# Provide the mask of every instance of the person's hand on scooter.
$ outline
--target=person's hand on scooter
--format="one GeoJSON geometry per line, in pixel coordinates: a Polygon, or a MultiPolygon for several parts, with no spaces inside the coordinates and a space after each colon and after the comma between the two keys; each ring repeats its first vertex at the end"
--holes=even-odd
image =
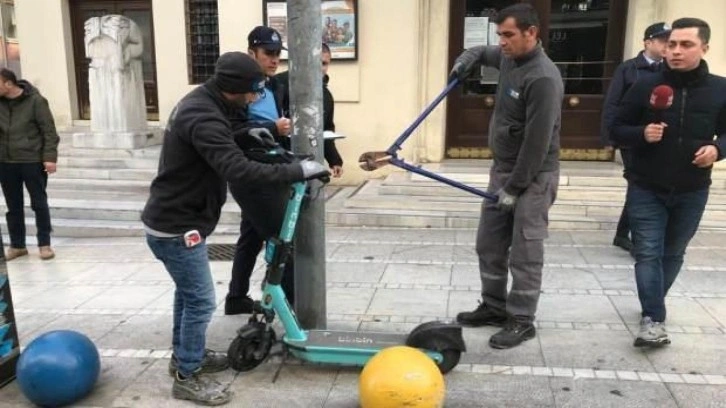
{"type": "Polygon", "coordinates": [[[474,68],[481,59],[484,52],[484,46],[477,46],[466,50],[456,59],[449,76],[450,80],[456,78],[463,81],[473,72],[474,68]]]}
{"type": "Polygon", "coordinates": [[[319,179],[324,182],[326,178],[329,182],[330,173],[329,169],[322,164],[316,161],[312,160],[304,160],[299,163],[301,164],[303,175],[304,180],[308,180],[319,179]]]}
{"type": "Polygon", "coordinates": [[[518,197],[514,195],[507,193],[503,188],[498,190],[497,194],[498,200],[495,205],[498,209],[502,211],[509,212],[513,211],[517,201],[518,197]]]}
{"type": "Polygon", "coordinates": [[[248,131],[249,136],[255,139],[258,144],[262,147],[272,148],[278,146],[272,134],[268,129],[264,128],[253,128],[248,131]]]}

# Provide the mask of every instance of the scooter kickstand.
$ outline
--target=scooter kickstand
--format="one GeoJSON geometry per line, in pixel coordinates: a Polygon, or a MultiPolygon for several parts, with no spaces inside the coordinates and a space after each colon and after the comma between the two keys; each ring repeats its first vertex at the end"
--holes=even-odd
{"type": "Polygon", "coordinates": [[[273,374],[272,383],[274,384],[278,378],[281,371],[289,355],[289,353],[286,347],[283,347],[283,349],[280,353],[282,354],[282,358],[278,367],[274,375],[273,374]]]}

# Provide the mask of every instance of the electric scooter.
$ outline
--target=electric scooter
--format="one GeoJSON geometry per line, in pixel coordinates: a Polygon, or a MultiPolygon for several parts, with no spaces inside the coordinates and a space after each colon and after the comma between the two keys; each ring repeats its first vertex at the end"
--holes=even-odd
{"type": "MultiPolygon", "coordinates": [[[[292,254],[292,242],[301,206],[306,196],[312,193],[313,183],[305,182],[292,183],[292,190],[279,236],[268,240],[266,244],[265,257],[267,267],[262,296],[247,324],[238,330],[237,336],[229,346],[228,357],[231,367],[238,371],[252,370],[266,359],[277,340],[272,324],[275,318],[279,317],[285,332],[281,340],[285,351],[302,361],[353,366],[362,366],[381,349],[397,345],[406,345],[420,349],[433,359],[442,373],[448,372],[458,364],[461,354],[465,349],[461,326],[442,322],[432,322],[421,324],[408,334],[325,330],[303,330],[300,325],[281,287],[281,282],[285,264],[292,254]]],[[[280,157],[294,157],[291,153],[279,148],[272,152],[280,157]]]]}
{"type": "MultiPolygon", "coordinates": [[[[362,366],[380,350],[391,346],[404,345],[420,349],[434,361],[442,373],[447,373],[458,364],[461,354],[466,348],[462,335],[462,326],[454,323],[435,321],[420,324],[408,334],[325,330],[306,330],[302,329],[280,285],[285,264],[292,252],[291,246],[298,217],[304,197],[310,193],[311,184],[307,182],[297,182],[292,185],[292,192],[279,236],[267,241],[265,256],[267,267],[263,288],[262,299],[247,324],[238,330],[237,336],[229,346],[228,355],[231,367],[238,371],[250,371],[260,364],[269,356],[272,346],[278,341],[271,324],[278,315],[285,331],[281,341],[286,351],[304,361],[316,363],[362,366]]],[[[365,171],[372,171],[389,164],[414,172],[496,202],[498,196],[457,182],[409,164],[397,157],[397,151],[401,149],[403,143],[423,121],[459,82],[455,77],[440,94],[386,151],[365,153],[360,156],[359,164],[365,171]]],[[[279,148],[271,153],[287,160],[294,160],[296,156],[279,148]]]]}

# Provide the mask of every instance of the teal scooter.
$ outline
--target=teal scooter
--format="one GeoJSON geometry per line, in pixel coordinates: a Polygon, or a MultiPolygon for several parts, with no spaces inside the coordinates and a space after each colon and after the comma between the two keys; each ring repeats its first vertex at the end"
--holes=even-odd
{"type": "MultiPolygon", "coordinates": [[[[429,322],[420,325],[408,334],[327,330],[306,330],[302,329],[281,287],[281,282],[285,264],[291,255],[294,232],[302,203],[312,187],[311,182],[297,182],[292,185],[292,193],[286,209],[283,226],[278,237],[267,241],[265,255],[267,267],[262,296],[247,324],[239,329],[228,350],[228,357],[232,368],[238,371],[252,370],[268,358],[273,345],[278,342],[272,324],[276,317],[280,319],[285,332],[281,341],[286,352],[306,362],[354,366],[362,366],[381,349],[397,345],[406,345],[420,349],[433,359],[442,373],[446,373],[456,366],[465,347],[461,325],[441,322],[429,322]]],[[[289,153],[278,149],[274,154],[282,156],[289,153]]]]}
{"type": "MultiPolygon", "coordinates": [[[[311,186],[310,182],[300,182],[292,184],[292,191],[279,237],[268,240],[265,255],[267,266],[262,297],[248,323],[237,331],[237,336],[229,346],[228,355],[231,367],[238,371],[252,370],[267,358],[273,345],[278,342],[272,326],[275,317],[279,316],[285,332],[281,340],[285,351],[301,360],[314,363],[362,366],[379,351],[390,346],[404,345],[420,349],[430,357],[444,374],[453,369],[466,349],[461,326],[454,323],[435,321],[420,324],[408,334],[327,330],[306,330],[302,329],[280,285],[285,264],[291,255],[293,237],[301,206],[306,195],[310,193],[311,186]]],[[[404,162],[396,154],[402,144],[431,111],[458,85],[458,79],[453,79],[441,93],[386,151],[364,153],[359,160],[361,168],[367,171],[373,171],[387,164],[391,164],[495,201],[496,196],[445,178],[404,162]]],[[[262,150],[252,154],[252,159],[267,162],[288,162],[303,158],[276,146],[271,150],[262,150]]],[[[322,183],[329,181],[326,176],[322,183]]]]}

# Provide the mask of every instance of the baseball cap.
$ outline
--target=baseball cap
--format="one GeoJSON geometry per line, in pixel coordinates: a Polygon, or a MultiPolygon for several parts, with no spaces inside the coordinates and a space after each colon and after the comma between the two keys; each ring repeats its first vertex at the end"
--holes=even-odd
{"type": "Polygon", "coordinates": [[[282,38],[279,33],[279,32],[272,28],[265,26],[257,26],[248,34],[248,48],[262,47],[263,48],[276,51],[286,49],[282,43],[282,38]]]}
{"type": "Polygon", "coordinates": [[[255,60],[248,55],[240,52],[228,52],[221,55],[216,63],[214,79],[216,83],[222,91],[235,94],[254,92],[260,92],[264,89],[266,78],[259,65],[255,60]]]}
{"type": "Polygon", "coordinates": [[[644,40],[656,38],[665,37],[669,35],[671,31],[671,27],[667,23],[663,22],[659,22],[651,25],[647,27],[644,33],[644,40]]]}

